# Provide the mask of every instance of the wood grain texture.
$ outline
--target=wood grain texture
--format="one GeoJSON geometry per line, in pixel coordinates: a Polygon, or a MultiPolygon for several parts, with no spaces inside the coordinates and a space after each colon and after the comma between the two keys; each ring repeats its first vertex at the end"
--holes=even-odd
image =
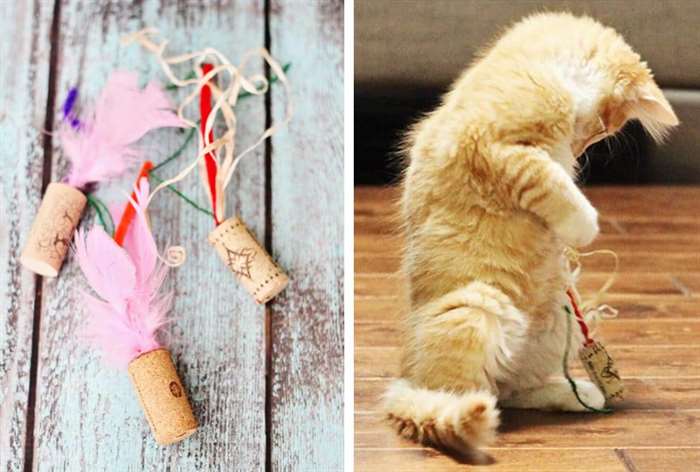
{"type": "MultiPolygon", "coordinates": [[[[700,448],[700,410],[618,410],[613,415],[599,414],[557,412],[545,413],[536,411],[515,409],[501,411],[501,425],[499,435],[493,446],[500,448],[582,448],[683,447],[700,448]]],[[[412,449],[418,446],[414,443],[399,437],[377,413],[357,413],[355,422],[356,448],[393,448],[412,449]]]]}
{"type": "MultiPolygon", "coordinates": [[[[625,381],[628,394],[613,415],[570,414],[512,410],[504,410],[501,431],[496,444],[488,450],[496,462],[484,470],[686,470],[697,462],[700,448],[700,396],[700,362],[697,351],[700,322],[700,225],[697,220],[700,188],[682,187],[598,187],[585,190],[602,215],[602,232],[594,248],[613,248],[620,256],[620,273],[605,301],[621,311],[618,320],[604,322],[599,330],[625,381]]],[[[395,188],[356,188],[355,227],[356,236],[355,315],[355,462],[363,470],[463,470],[463,466],[444,455],[400,439],[381,419],[378,409],[379,398],[391,380],[398,374],[400,334],[398,321],[407,308],[405,283],[397,272],[401,242],[392,219],[395,188]]],[[[584,259],[584,270],[579,286],[584,298],[602,286],[612,265],[606,258],[584,259]]],[[[573,366],[573,375],[584,376],[581,366],[573,366]]]]}
{"type": "MultiPolygon", "coordinates": [[[[45,282],[38,369],[34,463],[35,470],[203,470],[214,467],[224,470],[261,470],[265,464],[264,312],[238,284],[205,239],[214,226],[212,220],[165,191],[155,198],[150,213],[155,236],[161,249],[167,243],[184,245],[188,252],[187,264],[169,274],[165,288],[174,290],[175,298],[166,344],[170,350],[201,426],[194,436],[176,445],[161,448],[155,443],[126,373],[104,367],[97,355],[84,347],[75,337],[86,314],[79,305],[77,288],[86,286],[73,258],[69,257],[58,279],[45,282]]],[[[170,41],[169,50],[178,54],[212,45],[236,62],[244,51],[263,45],[264,13],[262,0],[231,3],[206,2],[195,8],[169,2],[117,3],[63,2],[61,8],[58,68],[56,72],[58,100],[62,100],[70,86],[78,84],[82,98],[95,97],[114,68],[138,70],[143,78],[164,78],[153,58],[136,46],[126,48],[119,44],[120,35],[148,26],[157,26],[170,41]]],[[[259,238],[264,238],[264,162],[260,151],[242,165],[228,192],[229,212],[239,213],[259,238]]],[[[238,107],[240,146],[252,141],[264,128],[265,111],[263,99],[248,99],[238,107]]],[[[140,144],[147,157],[158,163],[179,146],[185,135],[174,130],[158,130],[140,144]]],[[[122,193],[133,185],[135,170],[114,184],[100,188],[99,196],[123,205],[122,193]]],[[[198,176],[191,176],[178,187],[200,202],[205,202],[198,176]]],[[[66,160],[58,148],[54,147],[53,180],[65,174],[66,160]]],[[[194,143],[176,165],[164,169],[160,176],[171,175],[196,153],[194,143]]],[[[260,63],[248,70],[262,72],[260,63]]],[[[89,216],[83,227],[91,224],[89,216]]]]}
{"type": "Polygon", "coordinates": [[[357,449],[355,456],[355,467],[357,471],[369,471],[374,470],[412,472],[443,472],[451,470],[489,472],[522,472],[526,471],[549,472],[576,471],[585,463],[585,472],[628,472],[611,449],[549,449],[489,449],[488,451],[493,457],[495,463],[482,466],[468,466],[461,464],[452,458],[430,449],[402,449],[384,448],[382,449],[357,449]],[[537,468],[531,468],[537,463],[537,468]]]}
{"type": "MultiPolygon", "coordinates": [[[[700,410],[700,396],[696,395],[700,388],[700,375],[689,378],[677,377],[662,377],[638,378],[623,376],[625,387],[625,399],[616,404],[616,408],[626,411],[631,410],[700,410]]],[[[377,400],[389,385],[391,378],[358,378],[355,384],[355,412],[359,414],[379,414],[377,400]]],[[[578,378],[585,378],[586,374],[580,369],[572,370],[572,375],[578,378]]],[[[618,363],[624,359],[617,358],[618,363]]],[[[629,362],[624,365],[629,368],[629,362]]]]}
{"type": "MultiPolygon", "coordinates": [[[[271,49],[276,57],[293,63],[289,76],[294,86],[295,114],[288,129],[272,139],[272,251],[290,275],[290,285],[270,306],[272,350],[271,377],[271,470],[342,470],[343,444],[343,215],[343,2],[338,0],[314,1],[271,1],[270,29],[271,49]]],[[[284,117],[283,92],[278,88],[273,91],[273,118],[278,121],[284,117]]]]}
{"type": "MultiPolygon", "coordinates": [[[[657,345],[670,346],[680,345],[691,347],[700,347],[700,323],[698,319],[678,320],[646,320],[642,322],[635,320],[623,320],[615,319],[602,321],[597,333],[597,337],[604,341],[607,346],[637,346],[642,350],[644,346],[653,346],[657,345]]],[[[401,325],[394,323],[356,323],[355,332],[357,337],[356,346],[391,347],[397,347],[401,345],[401,325]]]]}
{"type": "MultiPolygon", "coordinates": [[[[651,298],[656,299],[664,298],[669,300],[684,301],[691,301],[698,298],[693,296],[697,289],[699,273],[680,274],[635,272],[625,272],[623,277],[618,277],[608,292],[608,296],[622,297],[626,296],[641,299],[651,298]]],[[[355,292],[358,296],[370,299],[374,297],[384,297],[393,294],[399,299],[406,296],[405,289],[405,284],[401,277],[396,274],[383,274],[364,273],[355,275],[355,292]]],[[[592,294],[599,290],[610,277],[610,273],[592,272],[585,270],[577,282],[578,291],[588,294],[592,294]]]]}
{"type": "MultiPolygon", "coordinates": [[[[663,296],[659,297],[643,296],[639,294],[631,295],[618,295],[612,294],[605,298],[606,302],[616,307],[620,312],[619,319],[630,319],[634,318],[641,319],[666,318],[670,319],[685,318],[695,319],[700,313],[700,308],[697,297],[663,296]]],[[[355,322],[371,322],[398,321],[406,304],[397,303],[397,298],[392,295],[383,296],[358,296],[355,301],[356,313],[355,322]]]]}
{"type": "Polygon", "coordinates": [[[687,471],[692,470],[700,464],[700,448],[676,448],[667,450],[660,454],[656,449],[632,449],[626,450],[626,454],[629,459],[634,465],[636,471],[642,472],[665,471],[687,471]]]}
{"type": "MultiPolygon", "coordinates": [[[[646,346],[642,347],[606,346],[621,370],[621,375],[625,378],[700,378],[700,354],[696,350],[687,346],[646,346]]],[[[355,379],[372,379],[392,377],[398,375],[399,369],[398,361],[400,352],[398,347],[357,347],[355,351],[355,379]]],[[[572,373],[583,375],[582,367],[572,365],[572,373]]],[[[356,332],[356,339],[361,340],[356,332]]]]}
{"type": "MultiPolygon", "coordinates": [[[[618,253],[620,265],[630,272],[671,273],[680,274],[700,272],[700,256],[692,252],[662,252],[640,251],[638,252],[630,252],[618,253]]],[[[356,273],[394,273],[399,270],[400,259],[398,255],[371,255],[356,253],[355,258],[356,273]]],[[[594,271],[610,270],[610,262],[603,257],[586,259],[586,269],[594,271]]]]}
{"type": "Polygon", "coordinates": [[[20,471],[24,462],[28,408],[36,280],[33,274],[22,269],[19,263],[19,255],[40,201],[44,158],[42,129],[44,125],[48,92],[50,53],[50,33],[54,5],[49,1],[31,2],[5,2],[0,17],[0,65],[0,142],[2,146],[0,161],[2,172],[0,179],[0,283],[0,471],[20,471]]]}

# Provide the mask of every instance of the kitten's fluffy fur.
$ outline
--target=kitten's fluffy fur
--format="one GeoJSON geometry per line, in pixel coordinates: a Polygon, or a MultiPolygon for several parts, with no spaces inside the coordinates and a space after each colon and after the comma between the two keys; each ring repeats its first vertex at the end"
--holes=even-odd
{"type": "MultiPolygon", "coordinates": [[[[431,445],[463,452],[474,451],[493,440],[498,423],[497,403],[513,407],[583,411],[560,373],[566,334],[565,291],[573,283],[563,260],[564,245],[585,246],[598,234],[597,212],[574,183],[578,157],[588,145],[618,131],[628,119],[638,119],[657,140],[679,121],[656,84],[649,69],[616,32],[587,17],[548,13],[530,16],[511,28],[459,78],[438,108],[415,126],[408,139],[409,161],[404,180],[401,207],[406,239],[404,266],[410,285],[410,311],[407,316],[400,376],[384,394],[385,411],[403,436],[431,445]]],[[[578,379],[578,389],[587,404],[602,408],[605,398],[591,382],[578,379]]],[[[581,341],[579,330],[574,330],[574,347],[581,341]]]]}

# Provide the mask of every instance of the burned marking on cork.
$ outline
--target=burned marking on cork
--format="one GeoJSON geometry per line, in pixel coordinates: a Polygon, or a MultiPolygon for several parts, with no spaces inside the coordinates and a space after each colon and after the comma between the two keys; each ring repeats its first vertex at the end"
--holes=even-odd
{"type": "Polygon", "coordinates": [[[237,251],[232,250],[223,244],[224,249],[226,250],[227,264],[234,273],[240,277],[245,277],[252,280],[250,271],[252,267],[252,263],[257,253],[255,249],[247,247],[237,251]]]}
{"type": "Polygon", "coordinates": [[[171,381],[169,385],[169,388],[171,393],[174,397],[178,398],[182,396],[182,389],[179,384],[175,381],[171,381]]]}
{"type": "Polygon", "coordinates": [[[47,256],[53,259],[61,260],[70,246],[70,242],[73,230],[78,224],[71,215],[80,213],[81,209],[77,205],[62,203],[58,205],[57,212],[62,213],[61,217],[56,221],[56,225],[47,227],[44,231],[38,243],[39,248],[47,251],[47,256]]]}

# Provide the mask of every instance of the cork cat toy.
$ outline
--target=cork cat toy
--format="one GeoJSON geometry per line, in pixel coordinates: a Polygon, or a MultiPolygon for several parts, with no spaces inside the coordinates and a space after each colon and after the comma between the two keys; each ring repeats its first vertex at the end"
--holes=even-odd
{"type": "Polygon", "coordinates": [[[172,111],[169,101],[158,85],[153,81],[144,89],[139,88],[137,74],[125,71],[116,71],[110,76],[89,117],[81,122],[74,109],[78,91],[72,88],[62,109],[63,119],[57,134],[62,149],[70,161],[70,170],[62,181],[49,184],[25,244],[20,260],[24,267],[42,276],[56,277],[62,265],[75,229],[81,217],[87,202],[86,194],[97,184],[120,176],[141,154],[131,145],[153,129],[163,127],[179,127],[183,124],[172,111]]]}
{"type": "Polygon", "coordinates": [[[194,168],[199,167],[206,193],[210,200],[215,226],[208,239],[224,262],[257,303],[264,304],[273,298],[285,288],[289,279],[238,216],[225,217],[225,191],[241,161],[291,119],[292,110],[288,82],[283,68],[262,48],[248,52],[238,66],[234,66],[224,55],[212,48],[171,57],[164,57],[167,40],[156,44],[151,38],[157,34],[157,30],[148,28],[124,37],[124,43],[138,42],[141,46],[155,55],[170,82],[177,87],[195,86],[179,106],[178,115],[188,126],[196,128],[197,124],[183,115],[184,109],[199,96],[201,133],[199,137],[199,151],[195,159],[176,176],[160,184],[153,193],[186,177],[194,168]],[[252,145],[234,156],[237,117],[233,111],[240,93],[259,96],[265,94],[269,85],[268,79],[262,75],[245,76],[242,71],[250,59],[261,57],[285,89],[287,97],[286,115],[283,121],[267,128],[252,145]],[[197,76],[190,79],[178,79],[170,66],[193,62],[197,76]],[[222,117],[225,131],[219,138],[214,139],[214,126],[218,117],[222,117]],[[221,83],[217,85],[214,80],[218,78],[221,83]],[[212,107],[212,96],[215,100],[212,107]]]}
{"type": "Polygon", "coordinates": [[[157,339],[158,331],[168,322],[166,315],[171,305],[171,295],[159,293],[169,267],[160,261],[157,248],[146,217],[146,205],[149,195],[149,186],[146,178],[141,178],[130,202],[130,206],[135,212],[134,222],[127,228],[122,241],[116,241],[97,224],[86,232],[78,230],[75,237],[75,252],[78,263],[89,285],[98,297],[85,292],[81,294],[89,316],[84,334],[89,343],[101,351],[106,362],[119,368],[127,370],[154,436],[158,444],[169,444],[180,441],[194,433],[198,426],[185,391],[168,351],[157,339]]]}

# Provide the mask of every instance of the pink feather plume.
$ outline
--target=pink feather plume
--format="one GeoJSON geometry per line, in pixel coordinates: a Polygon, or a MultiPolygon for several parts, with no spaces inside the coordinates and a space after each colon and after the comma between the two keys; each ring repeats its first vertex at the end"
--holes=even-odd
{"type": "Polygon", "coordinates": [[[147,179],[143,178],[135,190],[136,201],[130,201],[136,211],[136,216],[126,235],[123,248],[119,246],[98,224],[85,233],[80,230],[75,235],[75,252],[78,263],[90,286],[97,296],[82,292],[83,299],[89,313],[85,334],[92,345],[100,349],[108,363],[124,368],[135,358],[161,346],[156,338],[157,332],[167,321],[166,314],[171,304],[171,294],[158,294],[164,280],[168,267],[158,262],[158,254],[154,239],[147,222],[145,205],[148,200],[149,188],[147,179]]]}
{"type": "Polygon", "coordinates": [[[58,133],[62,147],[71,162],[70,172],[65,180],[69,185],[80,188],[90,183],[104,181],[120,175],[135,161],[141,157],[141,153],[131,145],[151,130],[161,127],[183,127],[183,123],[172,110],[172,106],[168,98],[156,82],[151,82],[142,90],[138,85],[138,78],[136,73],[125,71],[115,71],[110,77],[95,105],[91,118],[84,120],[79,127],[72,126],[69,122],[65,122],[59,129],[58,133]]]}

